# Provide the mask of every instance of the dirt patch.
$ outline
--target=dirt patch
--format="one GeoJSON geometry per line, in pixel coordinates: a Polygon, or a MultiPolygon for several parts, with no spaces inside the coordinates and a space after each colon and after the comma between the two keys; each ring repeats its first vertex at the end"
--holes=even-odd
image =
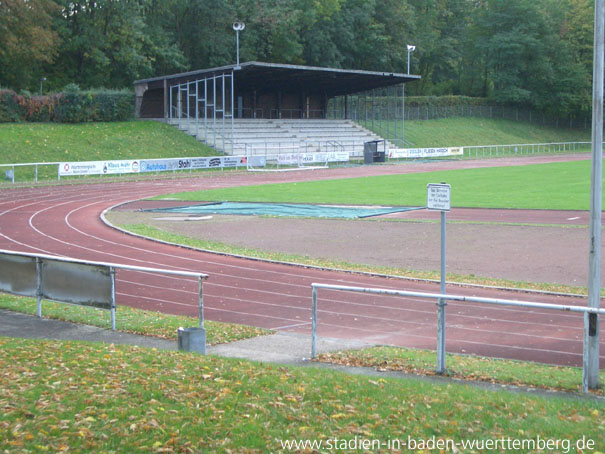
{"type": "MultiPolygon", "coordinates": [[[[213,216],[210,220],[189,221],[159,220],[167,214],[129,211],[127,206],[118,211],[111,214],[111,221],[117,223],[145,223],[166,231],[192,237],[261,250],[375,266],[382,266],[424,271],[438,271],[440,264],[440,226],[438,222],[422,222],[418,220],[369,219],[359,220],[268,218],[249,216],[213,216]]],[[[474,216],[463,210],[453,209],[448,216],[452,220],[447,227],[447,272],[491,278],[570,285],[586,285],[589,229],[583,226],[507,225],[520,219],[539,221],[544,218],[564,221],[571,218],[585,218],[587,213],[544,212],[524,210],[521,217],[515,210],[504,210],[505,214],[494,215],[493,210],[471,210],[474,216]],[[471,217],[479,220],[483,218],[500,220],[487,224],[469,222],[471,217]],[[455,222],[459,217],[467,222],[455,222]]],[[[408,216],[438,219],[438,214],[423,211],[403,214],[408,216]]]]}

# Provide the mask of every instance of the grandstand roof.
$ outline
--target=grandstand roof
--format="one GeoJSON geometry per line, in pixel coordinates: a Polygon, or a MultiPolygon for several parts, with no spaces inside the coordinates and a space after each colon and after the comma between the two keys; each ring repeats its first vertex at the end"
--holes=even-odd
{"type": "Polygon", "coordinates": [[[361,92],[366,90],[400,84],[418,80],[421,76],[389,72],[354,70],[258,62],[246,62],[238,66],[234,65],[199,70],[135,81],[134,85],[147,84],[148,88],[162,87],[165,81],[172,85],[227,73],[235,72],[234,82],[237,90],[245,91],[256,90],[285,90],[312,93],[321,93],[331,97],[361,92]]]}

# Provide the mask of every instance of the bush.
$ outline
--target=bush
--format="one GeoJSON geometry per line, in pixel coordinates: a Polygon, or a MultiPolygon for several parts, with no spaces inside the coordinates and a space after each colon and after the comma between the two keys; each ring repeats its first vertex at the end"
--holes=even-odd
{"type": "Polygon", "coordinates": [[[22,121],[74,123],[96,121],[102,121],[106,122],[130,120],[134,117],[134,93],[126,90],[121,91],[109,90],[81,91],[77,85],[71,84],[66,86],[62,93],[46,96],[31,96],[26,92],[21,96],[10,90],[0,90],[0,122],[18,122],[22,121]]]}

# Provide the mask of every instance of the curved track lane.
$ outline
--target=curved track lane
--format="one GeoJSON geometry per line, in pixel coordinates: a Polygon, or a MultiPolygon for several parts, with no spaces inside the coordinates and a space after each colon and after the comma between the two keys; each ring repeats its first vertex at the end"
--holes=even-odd
{"type": "MultiPolygon", "coordinates": [[[[345,285],[426,291],[439,291],[436,284],[311,269],[249,260],[190,250],[149,241],[121,233],[104,225],[99,214],[116,204],[164,193],[261,183],[362,176],[376,174],[449,169],[453,163],[432,163],[424,165],[367,167],[308,172],[261,174],[239,173],[209,174],[187,179],[41,187],[0,190],[0,248],[26,252],[35,252],[93,260],[208,273],[210,278],[205,285],[205,314],[207,319],[246,324],[293,332],[310,333],[311,282],[345,285]]],[[[575,314],[487,306],[465,303],[450,303],[447,308],[447,350],[452,351],[561,364],[581,365],[582,339],[582,317],[575,314]]],[[[433,303],[421,300],[320,291],[319,306],[319,336],[363,339],[369,342],[425,348],[435,348],[436,308],[433,303]]],[[[178,314],[197,315],[197,282],[188,279],[121,270],[117,275],[116,287],[118,304],[178,314]]],[[[462,294],[532,300],[561,304],[586,304],[581,299],[470,288],[454,288],[449,291],[462,294]]],[[[486,166],[494,162],[455,163],[455,166],[486,166]]],[[[601,367],[605,366],[605,357],[601,356],[601,367]]]]}

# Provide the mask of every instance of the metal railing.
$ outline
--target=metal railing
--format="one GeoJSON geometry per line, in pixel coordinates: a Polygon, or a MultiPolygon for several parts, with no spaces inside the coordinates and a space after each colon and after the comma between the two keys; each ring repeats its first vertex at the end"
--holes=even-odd
{"type": "MultiPolygon", "coordinates": [[[[465,296],[442,293],[432,293],[384,289],[355,287],[312,283],[312,359],[317,357],[318,290],[320,289],[359,293],[405,297],[411,297],[427,299],[433,299],[437,301],[455,301],[520,307],[582,313],[584,314],[583,363],[583,372],[582,387],[584,392],[588,391],[590,381],[598,383],[599,366],[598,361],[598,352],[589,352],[589,339],[598,336],[599,316],[605,314],[605,309],[571,305],[560,305],[525,301],[465,296]],[[596,361],[588,359],[596,356],[596,361]]],[[[445,342],[437,341],[437,358],[445,358],[445,342]]],[[[445,339],[445,324],[442,332],[437,333],[437,339],[445,339]]],[[[437,364],[437,371],[440,371],[440,364],[437,364]]]]}
{"type": "Polygon", "coordinates": [[[469,159],[485,159],[495,157],[508,157],[539,154],[558,154],[582,152],[589,152],[591,149],[591,142],[556,142],[554,143],[520,144],[496,145],[464,146],[464,158],[469,159]]]}
{"type": "Polygon", "coordinates": [[[116,305],[115,290],[115,275],[117,269],[149,273],[197,278],[198,284],[198,307],[199,327],[204,329],[203,281],[208,278],[207,274],[195,272],[170,270],[111,263],[80,260],[64,257],[0,250],[0,292],[37,298],[37,316],[42,317],[42,299],[111,310],[111,329],[115,330],[116,305]]]}

